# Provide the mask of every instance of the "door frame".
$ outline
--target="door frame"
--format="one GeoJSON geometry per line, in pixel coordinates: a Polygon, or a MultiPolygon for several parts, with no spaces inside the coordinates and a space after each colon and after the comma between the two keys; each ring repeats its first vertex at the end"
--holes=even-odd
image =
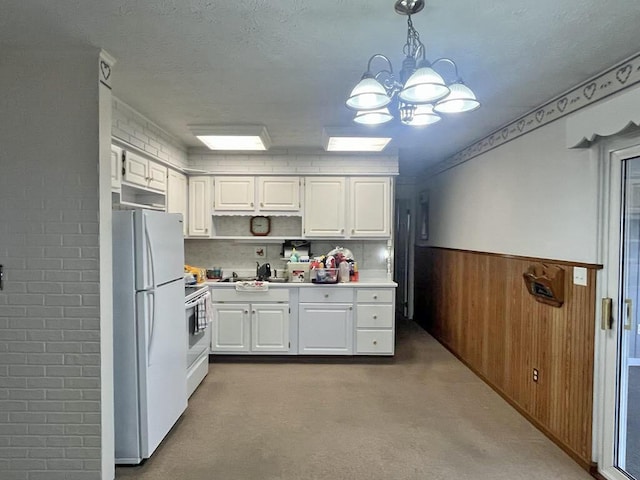
{"type": "Polygon", "coordinates": [[[591,152],[598,157],[599,179],[598,240],[598,260],[605,267],[597,273],[597,299],[611,297],[615,302],[612,311],[613,320],[611,329],[605,331],[601,327],[602,306],[600,300],[596,302],[595,348],[594,369],[593,434],[593,458],[598,464],[598,470],[608,480],[626,480],[630,478],[614,466],[615,461],[617,382],[618,344],[619,330],[622,324],[619,306],[620,251],[622,183],[622,161],[640,156],[640,134],[635,131],[625,135],[620,135],[600,143],[591,152]]]}

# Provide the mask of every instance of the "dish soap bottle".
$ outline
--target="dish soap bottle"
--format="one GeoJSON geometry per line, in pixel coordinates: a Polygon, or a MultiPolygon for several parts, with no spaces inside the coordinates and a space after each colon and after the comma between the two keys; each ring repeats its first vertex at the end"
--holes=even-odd
{"type": "Polygon", "coordinates": [[[299,258],[297,253],[294,247],[289,258],[289,262],[298,262],[299,258]]]}

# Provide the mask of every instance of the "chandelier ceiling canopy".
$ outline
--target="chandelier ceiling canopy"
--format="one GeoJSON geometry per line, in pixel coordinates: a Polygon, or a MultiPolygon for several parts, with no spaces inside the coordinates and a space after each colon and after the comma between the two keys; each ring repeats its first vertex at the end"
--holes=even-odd
{"type": "Polygon", "coordinates": [[[454,61],[448,58],[439,58],[432,62],[426,59],[426,49],[413,25],[411,16],[424,8],[424,0],[397,0],[394,6],[396,13],[407,16],[407,36],[403,51],[405,58],[398,76],[394,73],[392,64],[387,56],[377,53],[370,57],[367,68],[360,81],[352,90],[346,102],[347,107],[356,111],[354,122],[363,125],[378,125],[391,121],[394,117],[390,110],[390,106],[397,110],[401,122],[406,125],[415,126],[424,126],[438,122],[441,118],[441,114],[452,114],[471,111],[479,108],[480,104],[472,90],[464,84],[458,73],[457,66],[454,61]],[[453,70],[453,75],[448,83],[436,69],[447,65],[449,75],[453,70]],[[381,68],[373,70],[374,63],[380,64],[381,68]]]}

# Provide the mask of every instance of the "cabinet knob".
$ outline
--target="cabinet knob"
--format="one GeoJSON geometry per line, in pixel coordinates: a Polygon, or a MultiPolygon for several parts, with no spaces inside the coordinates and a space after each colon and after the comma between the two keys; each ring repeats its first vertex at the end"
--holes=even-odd
{"type": "Polygon", "coordinates": [[[329,296],[329,294],[325,294],[324,297],[324,298],[328,298],[329,296]]]}
{"type": "Polygon", "coordinates": [[[256,312],[255,310],[254,310],[252,310],[252,314],[254,314],[255,316],[256,312]]]}
{"type": "Polygon", "coordinates": [[[351,234],[354,234],[355,232],[355,230],[353,229],[351,229],[351,234]]]}
{"type": "Polygon", "coordinates": [[[344,228],[339,231],[342,233],[344,233],[344,228]]]}
{"type": "Polygon", "coordinates": [[[374,315],[373,318],[374,320],[377,319],[377,315],[374,315]]]}
{"type": "Polygon", "coordinates": [[[254,205],[253,201],[252,203],[251,201],[250,206],[253,207],[254,205]]]}
{"type": "Polygon", "coordinates": [[[247,310],[245,310],[244,313],[247,314],[250,312],[247,310]]]}
{"type": "Polygon", "coordinates": [[[374,300],[378,299],[378,297],[379,296],[375,295],[373,297],[374,300]]]}
{"type": "Polygon", "coordinates": [[[377,345],[377,340],[373,340],[373,345],[377,345]]]}
{"type": "Polygon", "coordinates": [[[260,202],[260,207],[263,207],[264,205],[264,203],[262,202],[260,202]]]}

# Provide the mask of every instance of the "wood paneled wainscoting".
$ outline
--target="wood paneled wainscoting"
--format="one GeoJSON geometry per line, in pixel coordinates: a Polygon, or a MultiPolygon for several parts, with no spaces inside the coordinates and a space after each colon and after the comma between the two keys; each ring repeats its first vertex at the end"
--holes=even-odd
{"type": "Polygon", "coordinates": [[[427,247],[416,247],[415,320],[482,378],[526,417],[585,468],[592,471],[592,423],[596,272],[600,266],[541,259],[427,247]],[[564,268],[564,304],[558,308],[538,302],[528,292],[522,277],[531,264],[540,262],[564,268]],[[587,286],[573,285],[573,266],[587,267],[587,286]],[[538,380],[534,381],[534,369],[538,370],[538,380]]]}

